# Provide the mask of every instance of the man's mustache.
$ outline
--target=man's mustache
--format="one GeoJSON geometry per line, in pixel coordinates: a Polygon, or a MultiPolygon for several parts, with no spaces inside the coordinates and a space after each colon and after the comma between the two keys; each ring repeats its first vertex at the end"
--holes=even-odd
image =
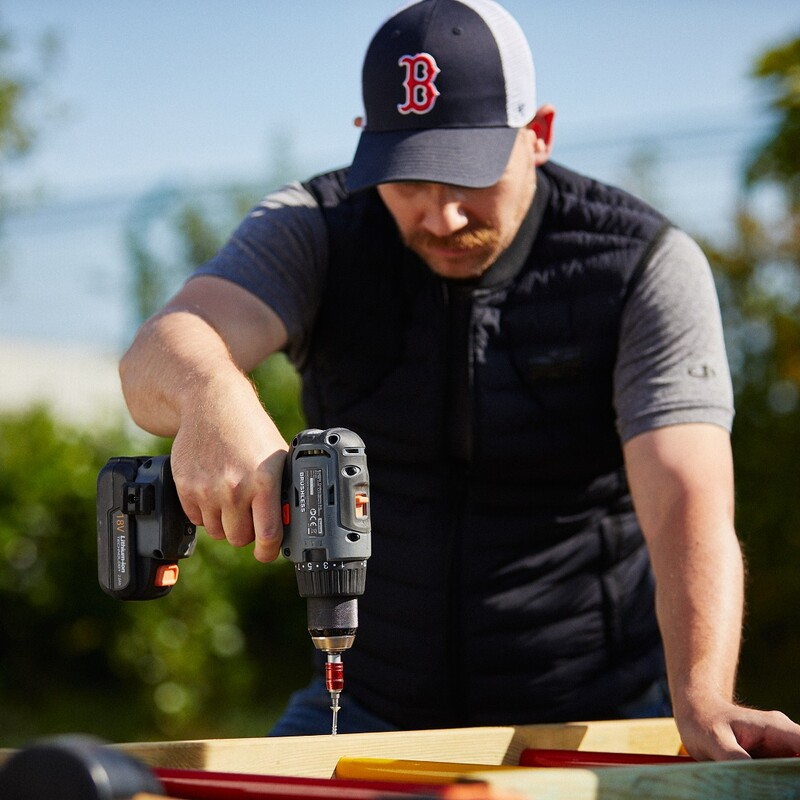
{"type": "Polygon", "coordinates": [[[485,226],[480,228],[464,229],[443,237],[437,236],[426,231],[416,231],[410,235],[407,244],[413,250],[434,248],[466,250],[497,246],[499,238],[498,232],[492,227],[485,226]]]}

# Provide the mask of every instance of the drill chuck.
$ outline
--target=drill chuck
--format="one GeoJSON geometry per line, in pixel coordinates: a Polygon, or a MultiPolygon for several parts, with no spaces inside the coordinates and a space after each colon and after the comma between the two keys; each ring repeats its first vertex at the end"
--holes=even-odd
{"type": "Polygon", "coordinates": [[[341,652],[352,647],[358,625],[357,610],[357,601],[356,597],[336,598],[322,598],[308,597],[307,603],[308,629],[315,647],[325,652],[341,652]]]}

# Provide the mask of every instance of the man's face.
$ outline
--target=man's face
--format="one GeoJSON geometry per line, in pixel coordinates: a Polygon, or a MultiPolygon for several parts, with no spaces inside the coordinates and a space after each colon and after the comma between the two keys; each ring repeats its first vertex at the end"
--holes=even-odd
{"type": "Polygon", "coordinates": [[[531,204],[535,188],[534,134],[529,128],[520,130],[505,171],[498,182],[491,187],[475,189],[444,184],[420,182],[405,182],[389,183],[378,186],[379,194],[395,221],[405,244],[412,250],[436,273],[444,278],[465,279],[479,277],[492,265],[513,240],[531,204]]]}

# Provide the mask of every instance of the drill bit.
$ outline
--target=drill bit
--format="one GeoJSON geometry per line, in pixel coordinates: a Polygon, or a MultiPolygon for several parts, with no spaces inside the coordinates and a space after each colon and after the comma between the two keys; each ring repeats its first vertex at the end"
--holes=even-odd
{"type": "Polygon", "coordinates": [[[332,715],[332,720],[331,735],[337,735],[337,726],[339,707],[339,697],[340,693],[338,692],[330,691],[332,703],[331,705],[332,715]]]}
{"type": "Polygon", "coordinates": [[[325,671],[326,687],[330,694],[331,698],[332,722],[331,734],[336,736],[338,727],[339,700],[341,692],[343,688],[343,665],[341,659],[341,653],[328,651],[325,671]]]}

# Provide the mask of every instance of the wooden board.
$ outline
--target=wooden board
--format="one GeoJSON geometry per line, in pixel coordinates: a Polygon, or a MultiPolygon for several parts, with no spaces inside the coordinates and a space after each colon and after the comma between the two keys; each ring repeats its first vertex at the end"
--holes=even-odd
{"type": "Polygon", "coordinates": [[[522,750],[530,747],[640,753],[677,754],[680,747],[678,732],[671,718],[647,720],[627,720],[524,726],[491,727],[322,736],[185,741],[181,742],[124,744],[121,748],[152,766],[261,774],[332,778],[338,759],[343,756],[397,758],[463,762],[477,764],[518,764],[522,750]]]}

